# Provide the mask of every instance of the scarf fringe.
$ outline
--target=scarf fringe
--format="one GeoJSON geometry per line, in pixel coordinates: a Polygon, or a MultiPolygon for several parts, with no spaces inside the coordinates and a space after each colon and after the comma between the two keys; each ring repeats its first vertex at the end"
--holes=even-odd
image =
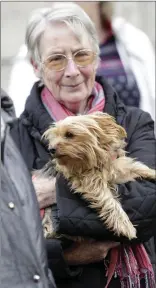
{"type": "Polygon", "coordinates": [[[141,288],[142,286],[140,282],[142,281],[140,280],[144,280],[144,288],[155,288],[156,286],[155,280],[153,278],[150,272],[149,274],[147,270],[142,277],[139,277],[139,275],[136,275],[136,277],[135,281],[132,281],[132,280],[129,274],[127,277],[122,280],[121,281],[121,288],[141,288]]]}
{"type": "MultiPolygon", "coordinates": [[[[107,276],[115,274],[119,277],[121,285],[121,288],[156,288],[156,284],[155,279],[153,268],[147,253],[143,245],[141,244],[137,244],[127,245],[121,244],[121,245],[118,249],[118,257],[116,257],[116,248],[113,248],[111,252],[111,256],[110,263],[114,263],[112,264],[108,267],[107,276]],[[112,267],[115,267],[114,272],[112,267]]],[[[110,280],[111,280],[109,276],[108,279],[106,287],[109,287],[110,280]]]]}

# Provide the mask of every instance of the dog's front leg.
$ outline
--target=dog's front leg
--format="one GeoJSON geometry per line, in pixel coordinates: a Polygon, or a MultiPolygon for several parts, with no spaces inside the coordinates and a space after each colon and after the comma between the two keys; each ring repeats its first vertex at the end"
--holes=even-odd
{"type": "Polygon", "coordinates": [[[104,204],[100,211],[100,218],[104,221],[108,228],[109,229],[113,231],[119,236],[123,235],[124,236],[128,238],[130,240],[134,238],[136,238],[136,230],[132,223],[131,222],[128,216],[123,209],[118,199],[113,197],[112,193],[109,191],[109,188],[107,188],[107,193],[105,188],[103,195],[104,193],[106,196],[106,201],[104,201],[104,204]],[[111,195],[109,198],[109,194],[111,193],[111,195]]]}
{"type": "Polygon", "coordinates": [[[156,180],[156,172],[154,169],[150,169],[149,167],[144,164],[129,157],[125,157],[120,157],[114,160],[112,164],[113,164],[113,172],[110,181],[111,182],[115,184],[119,184],[126,183],[130,181],[134,181],[137,178],[147,178],[151,179],[156,180]]]}
{"type": "Polygon", "coordinates": [[[92,208],[97,210],[99,217],[109,230],[113,231],[116,235],[120,236],[122,235],[126,237],[131,240],[131,239],[136,238],[136,230],[131,222],[129,218],[122,208],[122,207],[117,197],[113,196],[112,192],[109,188],[106,183],[99,183],[98,187],[95,188],[97,189],[90,189],[89,192],[84,191],[80,190],[77,193],[81,192],[82,197],[89,202],[89,206],[92,208]]]}

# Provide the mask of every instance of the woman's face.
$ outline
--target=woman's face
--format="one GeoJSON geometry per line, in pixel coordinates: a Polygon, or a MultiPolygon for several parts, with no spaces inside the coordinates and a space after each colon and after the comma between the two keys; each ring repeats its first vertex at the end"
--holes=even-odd
{"type": "MultiPolygon", "coordinates": [[[[92,91],[94,85],[96,68],[96,58],[92,63],[85,67],[81,68],[76,65],[72,59],[67,61],[65,69],[61,71],[54,71],[51,69],[47,69],[46,65],[43,66],[42,73],[42,77],[45,85],[51,92],[57,101],[61,102],[68,108],[72,110],[78,106],[87,99],[90,95],[92,91]]],[[[70,58],[71,58],[74,53],[75,52],[82,49],[88,49],[92,50],[92,48],[87,37],[80,43],[70,28],[64,23],[57,23],[47,27],[44,34],[41,39],[40,48],[42,61],[44,61],[49,57],[56,54],[63,54],[70,58]]]]}

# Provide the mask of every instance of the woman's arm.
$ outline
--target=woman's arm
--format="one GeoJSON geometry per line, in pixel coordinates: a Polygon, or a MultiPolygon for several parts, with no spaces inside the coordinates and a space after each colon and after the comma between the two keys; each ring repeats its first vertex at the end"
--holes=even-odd
{"type": "MultiPolygon", "coordinates": [[[[125,211],[128,215],[133,224],[136,225],[138,239],[143,242],[144,241],[148,241],[154,234],[156,222],[156,182],[143,179],[133,182],[129,182],[118,187],[122,205],[125,211]]],[[[142,162],[151,168],[156,169],[156,142],[154,134],[154,123],[149,114],[142,111],[137,124],[133,131],[131,138],[130,138],[127,146],[128,156],[136,159],[142,162]]]]}
{"type": "Polygon", "coordinates": [[[56,203],[56,191],[55,187],[56,179],[55,175],[56,175],[55,171],[51,162],[50,160],[42,169],[38,170],[34,170],[32,173],[32,177],[33,183],[36,193],[40,209],[48,207],[55,203],[56,203]]]}
{"type": "Polygon", "coordinates": [[[69,265],[83,265],[92,263],[99,262],[105,259],[110,249],[116,247],[120,245],[120,243],[114,242],[107,242],[91,240],[86,240],[80,243],[76,243],[72,246],[64,251],[64,257],[66,261],[69,265]]]}

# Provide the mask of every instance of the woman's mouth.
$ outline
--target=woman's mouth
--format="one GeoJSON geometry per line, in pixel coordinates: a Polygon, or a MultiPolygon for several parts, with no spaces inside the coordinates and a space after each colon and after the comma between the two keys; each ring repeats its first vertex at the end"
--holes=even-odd
{"type": "Polygon", "coordinates": [[[74,84],[68,85],[62,85],[63,87],[72,88],[76,88],[80,86],[83,82],[76,84],[72,85],[74,84]]]}

